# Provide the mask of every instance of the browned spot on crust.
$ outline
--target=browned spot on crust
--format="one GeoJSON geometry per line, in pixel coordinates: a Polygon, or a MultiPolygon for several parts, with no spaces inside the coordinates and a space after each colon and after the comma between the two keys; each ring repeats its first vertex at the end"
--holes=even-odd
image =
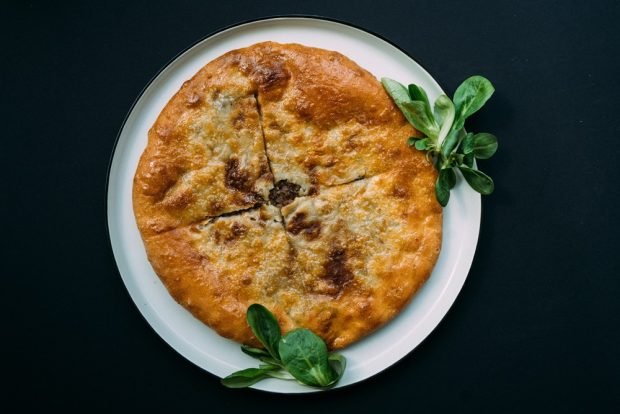
{"type": "Polygon", "coordinates": [[[265,201],[261,195],[254,190],[252,177],[250,177],[250,173],[239,166],[239,160],[236,158],[230,158],[226,164],[226,170],[224,180],[227,187],[232,188],[242,193],[240,201],[244,204],[255,204],[253,205],[259,204],[265,201]]]}
{"type": "Polygon", "coordinates": [[[260,90],[264,92],[280,87],[284,87],[290,78],[291,76],[288,70],[285,69],[282,63],[283,62],[275,61],[267,65],[259,65],[255,66],[252,75],[254,79],[259,85],[260,90]]]}
{"type": "Polygon", "coordinates": [[[266,126],[272,130],[281,131],[281,126],[276,122],[278,121],[273,120],[266,126]]]}
{"type": "Polygon", "coordinates": [[[191,189],[187,189],[177,193],[172,196],[166,198],[161,202],[165,207],[173,209],[181,209],[186,207],[194,200],[195,196],[191,189]]]}
{"type": "Polygon", "coordinates": [[[259,212],[259,219],[263,222],[270,220],[272,218],[264,209],[260,209],[259,212]]]}
{"type": "Polygon", "coordinates": [[[315,220],[305,221],[307,215],[303,212],[299,212],[294,215],[289,222],[286,227],[287,231],[293,234],[297,235],[301,233],[307,240],[311,240],[315,239],[319,236],[321,228],[320,222],[315,220]]]}
{"type": "Polygon", "coordinates": [[[259,171],[259,177],[260,177],[267,181],[272,181],[274,180],[273,175],[270,170],[268,165],[268,161],[265,159],[263,163],[262,162],[259,171]]]}
{"type": "Polygon", "coordinates": [[[251,204],[256,205],[261,203],[265,201],[264,200],[263,197],[259,194],[255,192],[248,192],[250,193],[245,193],[243,196],[243,200],[245,204],[251,204]]]}
{"type": "Polygon", "coordinates": [[[347,258],[347,254],[345,249],[341,247],[332,247],[328,255],[327,260],[324,265],[324,278],[328,279],[338,290],[339,293],[353,278],[353,276],[346,264],[347,258]]]}
{"type": "Polygon", "coordinates": [[[402,154],[401,148],[397,148],[399,147],[395,148],[392,148],[388,150],[388,156],[391,158],[395,158],[395,159],[399,158],[402,154]]]}
{"type": "Polygon", "coordinates": [[[148,163],[148,168],[141,172],[136,177],[138,183],[140,183],[142,192],[144,195],[153,197],[157,200],[161,200],[164,196],[167,190],[174,185],[182,173],[182,169],[177,166],[155,160],[148,163]]]}
{"type": "Polygon", "coordinates": [[[294,110],[296,111],[300,118],[307,120],[311,119],[313,114],[314,104],[310,102],[303,98],[300,98],[294,102],[294,110]]]}
{"type": "Polygon", "coordinates": [[[270,190],[269,195],[269,199],[272,204],[276,206],[281,207],[286,205],[290,203],[299,195],[300,185],[290,182],[286,180],[281,180],[275,183],[274,188],[270,190]]]}
{"type": "Polygon", "coordinates": [[[233,119],[233,126],[238,129],[239,129],[243,128],[245,121],[245,115],[241,110],[233,119]]]}
{"type": "Polygon", "coordinates": [[[160,220],[154,219],[146,220],[145,227],[149,229],[154,233],[159,233],[167,231],[173,229],[172,225],[165,223],[160,220]]]}
{"type": "Polygon", "coordinates": [[[406,198],[408,195],[408,191],[406,187],[402,187],[398,185],[397,185],[395,186],[394,186],[392,191],[392,195],[398,198],[406,198]]]}
{"type": "Polygon", "coordinates": [[[332,310],[323,310],[318,316],[317,320],[319,323],[319,333],[323,335],[327,335],[331,328],[335,314],[332,310]]]}
{"type": "Polygon", "coordinates": [[[248,233],[248,228],[244,225],[240,223],[236,222],[234,222],[231,227],[230,229],[230,233],[226,236],[225,240],[226,242],[230,242],[235,240],[243,236],[248,233]]]}
{"type": "Polygon", "coordinates": [[[221,93],[221,89],[218,87],[214,87],[211,91],[210,97],[213,101],[217,99],[217,98],[220,94],[221,93]]]}
{"type": "Polygon", "coordinates": [[[359,139],[357,134],[356,134],[349,136],[345,141],[344,145],[344,149],[349,152],[356,150],[360,145],[359,139]]]}
{"type": "Polygon", "coordinates": [[[215,229],[212,234],[212,238],[214,239],[215,243],[215,244],[219,244],[221,240],[221,233],[216,229],[215,229]]]}
{"type": "Polygon", "coordinates": [[[200,95],[194,92],[189,95],[186,102],[189,107],[197,106],[197,105],[200,101],[200,95]]]}
{"type": "Polygon", "coordinates": [[[271,177],[271,173],[268,166],[267,162],[261,163],[259,173],[260,176],[271,177]]]}
{"type": "Polygon", "coordinates": [[[316,160],[312,159],[310,159],[305,162],[305,165],[309,180],[312,187],[318,186],[319,182],[317,175],[317,171],[316,170],[318,166],[316,160]]]}
{"type": "Polygon", "coordinates": [[[261,195],[254,191],[253,190],[253,181],[248,171],[245,170],[240,167],[238,159],[234,158],[230,158],[226,164],[225,179],[225,185],[230,188],[237,190],[243,193],[241,201],[246,204],[256,204],[261,203],[264,201],[261,195]]]}
{"type": "Polygon", "coordinates": [[[211,209],[212,211],[217,212],[221,211],[224,207],[224,205],[219,201],[217,200],[213,202],[211,209]]]}
{"type": "Polygon", "coordinates": [[[333,167],[337,162],[337,158],[332,156],[331,156],[327,158],[326,159],[323,164],[324,167],[333,167]]]}
{"type": "Polygon", "coordinates": [[[247,191],[250,186],[249,180],[250,181],[248,172],[240,168],[238,159],[234,158],[230,158],[226,164],[225,179],[225,184],[229,187],[241,191],[247,191]]]}

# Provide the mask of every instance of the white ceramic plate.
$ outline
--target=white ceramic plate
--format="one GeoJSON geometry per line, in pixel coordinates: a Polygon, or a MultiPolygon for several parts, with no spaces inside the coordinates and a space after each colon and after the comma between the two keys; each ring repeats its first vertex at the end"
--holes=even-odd
{"type": "MultiPolygon", "coordinates": [[[[212,374],[222,377],[240,369],[256,366],[257,361],[240,352],[238,344],[221,337],[200,322],[173,300],[150,266],[134,218],[132,207],[132,181],[139,157],[146,146],[147,132],[164,106],[185,80],[189,79],[206,63],[228,51],[263,41],[293,42],[337,51],[347,56],[379,78],[385,76],[407,83],[417,83],[427,91],[432,103],[442,92],[441,88],[421,66],[395,46],[368,32],[345,24],[316,18],[300,17],[280,17],[241,24],[216,33],[197,43],[168,64],[149,84],[135,103],[120,132],[109,170],[107,201],[108,226],[112,249],[122,278],[137,307],[156,332],[184,357],[212,374]]],[[[337,387],[353,384],[376,374],[398,361],[420,344],[438,324],[453,303],[467,276],[475,252],[480,224],[480,197],[467,186],[458,183],[444,212],[444,232],[441,254],[430,279],[400,315],[380,330],[343,351],[348,361],[347,370],[337,387]]],[[[269,379],[256,384],[254,388],[271,392],[298,393],[314,391],[294,382],[269,379]]]]}

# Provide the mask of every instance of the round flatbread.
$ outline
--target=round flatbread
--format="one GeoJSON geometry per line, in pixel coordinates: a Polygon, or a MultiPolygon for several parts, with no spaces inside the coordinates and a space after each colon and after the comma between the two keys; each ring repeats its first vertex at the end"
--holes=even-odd
{"type": "Polygon", "coordinates": [[[258,302],[273,312],[285,332],[296,327],[310,328],[324,339],[330,349],[342,348],[366,335],[396,316],[429,276],[438,257],[441,241],[442,210],[434,197],[435,169],[422,153],[405,145],[408,137],[418,134],[405,120],[375,77],[339,53],[300,45],[268,42],[229,52],[206,65],[170,100],[149,132],[148,144],[141,158],[134,179],[133,198],[135,215],[151,264],[175,300],[219,334],[242,343],[258,345],[244,317],[248,306],[258,302]]]}

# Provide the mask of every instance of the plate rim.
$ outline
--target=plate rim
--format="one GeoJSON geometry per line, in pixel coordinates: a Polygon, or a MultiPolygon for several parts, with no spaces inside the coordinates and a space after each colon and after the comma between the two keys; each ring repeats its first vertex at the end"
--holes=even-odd
{"type": "MultiPolygon", "coordinates": [[[[214,36],[226,31],[249,24],[272,20],[299,19],[322,21],[340,24],[369,34],[385,42],[402,53],[421,67],[442,90],[440,85],[427,68],[420,60],[389,39],[382,35],[359,25],[343,19],[314,14],[303,14],[291,13],[270,15],[238,21],[219,28],[210,32],[187,45],[162,65],[143,86],[128,109],[119,128],[111,148],[106,172],[104,208],[107,244],[115,265],[117,275],[123,284],[125,293],[129,296],[130,301],[142,318],[159,339],[189,362],[215,378],[219,379],[220,377],[199,365],[179,351],[159,333],[149,321],[136,302],[127,287],[119,266],[114,250],[110,228],[109,202],[110,198],[110,181],[113,163],[122,133],[134,109],[145,93],[157,78],[181,56],[202,42],[214,36]]],[[[466,281],[478,248],[479,237],[482,221],[482,209],[481,196],[476,193],[479,214],[476,229],[475,245],[468,266],[467,273],[458,288],[455,296],[437,322],[417,345],[391,363],[374,373],[357,381],[324,390],[315,389],[310,387],[306,390],[291,392],[251,387],[248,387],[256,391],[278,394],[306,394],[321,391],[334,392],[366,381],[398,363],[428,339],[431,334],[441,323],[452,308],[466,281]]]]}

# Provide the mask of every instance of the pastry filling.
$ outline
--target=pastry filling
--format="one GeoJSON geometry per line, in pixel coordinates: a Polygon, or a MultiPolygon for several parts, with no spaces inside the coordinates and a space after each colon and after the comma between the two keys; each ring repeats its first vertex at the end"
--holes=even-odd
{"type": "Polygon", "coordinates": [[[269,199],[272,204],[278,207],[281,207],[291,203],[299,194],[300,189],[300,185],[290,182],[286,180],[281,180],[276,182],[273,189],[270,190],[269,195],[269,199]]]}

